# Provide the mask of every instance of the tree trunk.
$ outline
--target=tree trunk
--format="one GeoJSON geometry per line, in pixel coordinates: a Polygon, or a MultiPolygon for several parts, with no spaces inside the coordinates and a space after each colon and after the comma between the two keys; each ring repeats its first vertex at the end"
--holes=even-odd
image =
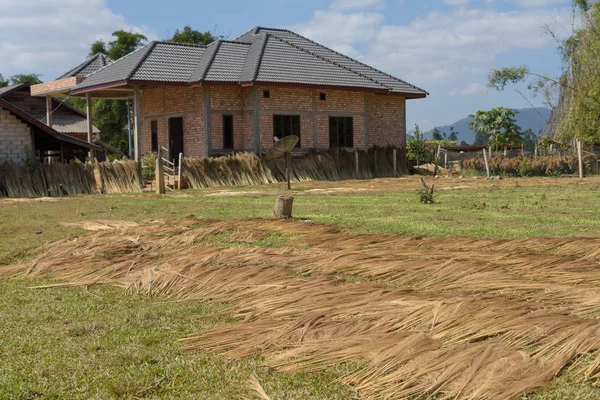
{"type": "Polygon", "coordinates": [[[294,197],[290,196],[279,196],[276,200],[275,206],[273,212],[273,217],[281,219],[287,219],[292,218],[292,209],[294,197]]]}

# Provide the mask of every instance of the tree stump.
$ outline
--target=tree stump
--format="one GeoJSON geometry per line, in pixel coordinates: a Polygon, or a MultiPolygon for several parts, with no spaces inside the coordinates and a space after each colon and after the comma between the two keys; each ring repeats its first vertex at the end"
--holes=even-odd
{"type": "Polygon", "coordinates": [[[288,219],[292,217],[292,209],[294,197],[288,196],[280,196],[276,199],[275,206],[273,212],[273,217],[281,219],[288,219]]]}

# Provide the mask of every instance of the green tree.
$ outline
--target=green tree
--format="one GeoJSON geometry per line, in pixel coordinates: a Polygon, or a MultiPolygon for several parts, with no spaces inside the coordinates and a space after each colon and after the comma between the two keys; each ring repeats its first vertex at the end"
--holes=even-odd
{"type": "Polygon", "coordinates": [[[450,128],[450,133],[447,138],[451,141],[458,142],[458,132],[455,132],[455,128],[453,126],[451,127],[450,128]]]}
{"type": "Polygon", "coordinates": [[[413,161],[419,166],[420,161],[424,160],[428,153],[423,136],[420,128],[418,124],[415,124],[415,129],[413,135],[407,142],[407,156],[408,160],[413,161]]]}
{"type": "Polygon", "coordinates": [[[5,87],[9,85],[9,83],[8,79],[5,79],[1,73],[0,75],[0,88],[5,87]]]}
{"type": "Polygon", "coordinates": [[[469,116],[472,120],[469,127],[476,132],[476,144],[484,144],[493,147],[497,150],[508,145],[517,145],[521,139],[521,130],[514,118],[517,112],[512,109],[504,107],[499,107],[488,111],[484,111],[480,110],[469,116]]]}
{"type": "MultiPolygon", "coordinates": [[[[127,119],[128,111],[126,102],[121,100],[111,100],[95,99],[93,105],[93,109],[94,123],[100,131],[100,140],[101,140],[118,149],[124,154],[128,154],[127,119]]],[[[93,43],[90,49],[90,56],[100,53],[106,54],[114,60],[117,60],[141,47],[147,40],[146,36],[139,34],[120,30],[112,33],[114,40],[107,43],[100,40],[93,43]]],[[[85,110],[85,101],[80,100],[73,103],[81,109],[85,110]]]]}
{"type": "Polygon", "coordinates": [[[12,75],[10,78],[10,83],[13,85],[25,83],[32,85],[38,84],[43,82],[38,78],[42,75],[33,73],[31,74],[20,74],[12,75]]]}
{"type": "Polygon", "coordinates": [[[181,43],[200,45],[207,45],[215,41],[215,39],[222,37],[215,37],[210,31],[202,32],[192,29],[191,25],[186,25],[181,32],[178,28],[169,41],[181,43]]]}
{"type": "Polygon", "coordinates": [[[553,110],[550,122],[550,133],[556,142],[566,143],[575,138],[589,144],[600,144],[600,121],[597,117],[600,113],[600,59],[597,55],[600,51],[600,5],[599,1],[581,0],[573,0],[573,11],[579,15],[573,15],[573,21],[581,20],[581,27],[577,29],[574,23],[571,37],[560,39],[549,27],[545,29],[556,40],[562,61],[562,72],[558,77],[547,76],[535,73],[527,66],[510,67],[491,71],[488,81],[488,86],[503,91],[507,85],[525,84],[534,96],[543,95],[545,103],[553,110]]]}
{"type": "Polygon", "coordinates": [[[443,140],[445,137],[441,134],[440,130],[436,127],[432,132],[432,139],[435,140],[443,140]]]}
{"type": "Polygon", "coordinates": [[[531,128],[528,129],[522,132],[522,140],[523,146],[525,151],[530,152],[534,151],[538,138],[535,134],[531,128]]]}

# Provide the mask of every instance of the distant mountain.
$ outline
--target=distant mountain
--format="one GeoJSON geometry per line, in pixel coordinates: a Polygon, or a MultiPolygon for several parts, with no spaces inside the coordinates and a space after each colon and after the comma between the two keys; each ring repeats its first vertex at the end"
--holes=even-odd
{"type": "MultiPolygon", "coordinates": [[[[524,131],[530,128],[537,136],[541,130],[545,130],[547,124],[546,121],[550,119],[551,114],[551,110],[546,108],[540,108],[536,109],[532,108],[517,109],[518,113],[515,118],[519,127],[524,131]]],[[[469,125],[472,120],[467,117],[449,125],[437,127],[440,132],[448,134],[450,133],[450,128],[453,127],[458,134],[459,138],[458,142],[464,141],[471,144],[475,141],[475,132],[469,129],[469,125]]],[[[431,138],[432,136],[433,129],[424,134],[427,139],[431,138]]]]}

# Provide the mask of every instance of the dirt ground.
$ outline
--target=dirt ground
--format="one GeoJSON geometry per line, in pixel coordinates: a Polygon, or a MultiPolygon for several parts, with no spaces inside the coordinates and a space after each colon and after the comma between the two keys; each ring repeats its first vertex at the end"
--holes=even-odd
{"type": "MultiPolygon", "coordinates": [[[[401,398],[442,395],[449,397],[502,399],[515,398],[549,384],[562,371],[569,369],[583,382],[600,383],[600,324],[596,321],[600,311],[600,278],[596,272],[600,257],[600,238],[537,238],[517,240],[445,239],[410,238],[393,235],[347,234],[329,225],[306,222],[257,219],[223,221],[193,217],[140,224],[124,221],[87,221],[79,226],[93,231],[79,238],[51,243],[37,259],[2,269],[2,275],[58,279],[67,285],[84,286],[99,284],[117,285],[131,292],[176,299],[226,302],[238,322],[220,326],[182,339],[186,351],[202,350],[230,358],[262,356],[269,367],[291,372],[312,371],[362,359],[360,366],[343,379],[366,398],[401,398]]],[[[415,190],[415,178],[403,180],[374,180],[356,187],[356,182],[342,183],[324,190],[390,190],[415,190]]],[[[442,190],[490,185],[516,185],[513,180],[493,181],[465,179],[435,181],[442,190]]],[[[577,185],[579,180],[518,180],[520,184],[577,185]]],[[[305,192],[322,189],[313,181],[305,192]]],[[[582,184],[597,185],[600,180],[587,180],[582,184]]]]}

